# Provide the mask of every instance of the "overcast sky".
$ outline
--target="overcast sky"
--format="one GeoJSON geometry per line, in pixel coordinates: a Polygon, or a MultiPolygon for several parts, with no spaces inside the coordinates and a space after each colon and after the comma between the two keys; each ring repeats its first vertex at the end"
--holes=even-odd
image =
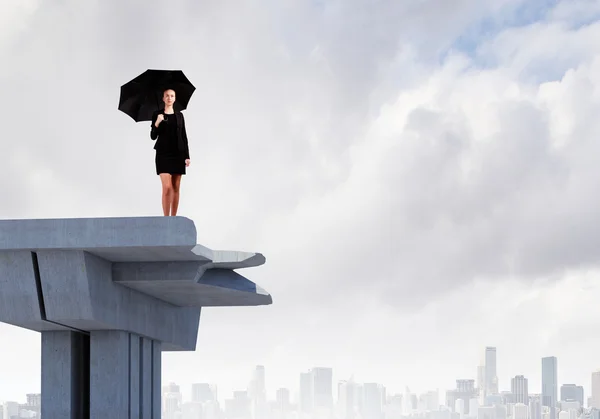
{"type": "MultiPolygon", "coordinates": [[[[383,383],[392,392],[452,389],[456,378],[474,378],[483,346],[497,346],[500,389],[510,389],[510,376],[525,374],[532,392],[540,392],[541,356],[558,356],[558,382],[584,385],[589,397],[592,371],[600,367],[600,84],[600,2],[596,0],[410,0],[404,1],[330,0],[275,0],[79,1],[3,0],[0,16],[0,116],[0,218],[144,216],[163,214],[148,123],[136,124],[117,109],[120,86],[148,68],[182,69],[198,88],[186,113],[192,165],[182,183],[180,214],[196,221],[199,243],[212,248],[264,252],[268,264],[244,272],[273,295],[274,305],[256,308],[211,308],[203,311],[196,352],[163,354],[163,382],[177,381],[188,395],[192,381],[219,384],[220,396],[245,387],[254,364],[265,364],[270,398],[281,385],[297,391],[300,371],[316,366],[333,366],[334,378],[383,383]]],[[[40,335],[0,324],[0,399],[23,401],[25,393],[40,391],[40,335]]]]}

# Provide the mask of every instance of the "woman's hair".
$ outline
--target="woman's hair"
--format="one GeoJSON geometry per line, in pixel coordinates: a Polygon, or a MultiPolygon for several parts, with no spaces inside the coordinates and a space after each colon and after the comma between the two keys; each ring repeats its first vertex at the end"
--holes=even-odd
{"type": "Polygon", "coordinates": [[[165,93],[170,90],[174,92],[176,95],[176,93],[175,89],[171,88],[172,87],[168,87],[164,89],[163,90],[163,97],[165,93]]]}

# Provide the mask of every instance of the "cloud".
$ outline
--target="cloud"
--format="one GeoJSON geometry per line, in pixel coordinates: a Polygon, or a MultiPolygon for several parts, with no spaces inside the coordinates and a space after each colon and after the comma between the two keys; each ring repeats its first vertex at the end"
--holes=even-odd
{"type": "MultiPolygon", "coordinates": [[[[598,188],[594,156],[598,155],[597,132],[600,127],[595,116],[600,109],[596,93],[599,83],[600,56],[591,50],[589,55],[557,80],[536,85],[515,79],[510,61],[500,68],[480,69],[463,56],[450,57],[442,68],[431,72],[427,81],[403,92],[372,121],[366,138],[354,145],[350,175],[347,180],[325,198],[303,203],[292,216],[272,228],[291,238],[286,251],[293,254],[295,249],[312,249],[310,256],[312,263],[302,271],[307,283],[315,284],[323,295],[356,290],[379,293],[389,302],[400,307],[414,307],[475,278],[501,279],[512,276],[534,278],[552,276],[570,268],[597,267],[598,230],[594,220],[599,204],[594,191],[598,188]]],[[[596,26],[575,30],[587,33],[600,29],[596,26]]],[[[538,56],[524,52],[523,61],[529,56],[534,63],[538,56]]],[[[576,38],[567,30],[565,37],[576,38]]]]}

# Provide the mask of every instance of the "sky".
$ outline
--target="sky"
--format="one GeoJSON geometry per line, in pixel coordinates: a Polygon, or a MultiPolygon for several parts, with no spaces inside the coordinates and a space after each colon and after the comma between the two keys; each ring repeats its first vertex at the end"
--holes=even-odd
{"type": "MultiPolygon", "coordinates": [[[[333,367],[335,380],[383,383],[392,392],[453,389],[455,379],[475,378],[484,346],[497,346],[500,389],[510,390],[510,378],[523,373],[529,380],[530,393],[541,391],[541,356],[558,356],[558,382],[583,385],[589,397],[592,371],[600,368],[600,308],[596,297],[600,292],[600,141],[600,2],[589,0],[411,0],[402,2],[355,0],[269,0],[85,1],[5,0],[0,18],[0,72],[2,131],[0,138],[0,218],[108,217],[161,215],[160,193],[148,123],[135,123],[117,109],[120,86],[149,68],[182,69],[198,89],[185,112],[192,164],[182,183],[179,215],[195,220],[199,243],[210,248],[263,252],[268,263],[243,273],[273,295],[272,306],[244,308],[206,308],[202,313],[196,352],[163,353],[163,383],[177,381],[187,397],[192,382],[216,383],[221,397],[246,387],[254,365],[265,365],[270,398],[278,387],[298,388],[299,373],[317,365],[333,367]]],[[[22,400],[40,387],[40,334],[1,324],[0,329],[0,400],[22,400]]]]}

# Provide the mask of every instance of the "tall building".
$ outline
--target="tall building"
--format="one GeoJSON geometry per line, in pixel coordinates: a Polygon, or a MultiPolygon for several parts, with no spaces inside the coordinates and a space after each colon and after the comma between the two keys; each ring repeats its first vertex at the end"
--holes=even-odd
{"type": "Polygon", "coordinates": [[[497,362],[497,352],[495,347],[486,347],[484,357],[485,362],[484,365],[484,382],[485,396],[499,393],[498,392],[497,362]]]}
{"type": "Polygon", "coordinates": [[[364,397],[364,403],[362,411],[362,419],[383,419],[383,409],[385,402],[385,396],[384,389],[381,385],[374,383],[366,383],[363,385],[364,397]]]}
{"type": "Polygon", "coordinates": [[[254,370],[248,391],[250,398],[254,401],[266,401],[266,379],[265,368],[261,365],[257,365],[254,370]]]}
{"type": "Polygon", "coordinates": [[[525,405],[529,405],[528,381],[523,375],[518,375],[511,379],[511,392],[513,396],[513,403],[520,403],[525,405]]]}
{"type": "Polygon", "coordinates": [[[267,405],[266,388],[265,368],[261,365],[257,365],[253,373],[248,389],[248,393],[251,403],[252,416],[255,418],[263,418],[267,415],[268,409],[267,405]]]}
{"type": "Polygon", "coordinates": [[[591,406],[587,406],[593,408],[600,409],[600,370],[592,373],[591,400],[591,406]]]}
{"type": "Polygon", "coordinates": [[[578,401],[581,407],[585,406],[584,405],[584,391],[583,386],[578,386],[574,384],[563,384],[560,389],[560,401],[578,401]]]}
{"type": "Polygon", "coordinates": [[[314,367],[311,372],[313,383],[313,400],[315,408],[333,409],[333,373],[331,368],[314,367]]]}
{"type": "Polygon", "coordinates": [[[546,357],[542,358],[542,405],[550,408],[550,418],[555,419],[556,417],[557,395],[558,391],[557,368],[557,358],[553,356],[551,357],[546,357]]]}

